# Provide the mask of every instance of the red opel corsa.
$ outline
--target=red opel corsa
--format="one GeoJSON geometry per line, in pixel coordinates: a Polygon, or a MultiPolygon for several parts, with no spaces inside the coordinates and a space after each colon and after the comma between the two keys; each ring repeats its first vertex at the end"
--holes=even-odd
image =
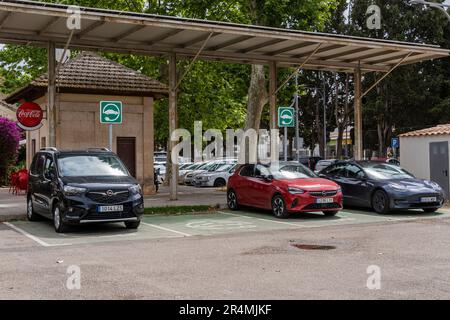
{"type": "Polygon", "coordinates": [[[328,216],[332,216],[338,213],[342,208],[343,195],[339,186],[332,181],[318,177],[309,169],[301,164],[289,162],[280,162],[278,166],[272,166],[260,164],[247,164],[240,167],[229,179],[227,187],[227,201],[228,207],[232,210],[236,210],[242,205],[266,209],[271,209],[274,215],[279,218],[284,218],[288,217],[290,213],[301,212],[315,212],[320,211],[328,216]]]}

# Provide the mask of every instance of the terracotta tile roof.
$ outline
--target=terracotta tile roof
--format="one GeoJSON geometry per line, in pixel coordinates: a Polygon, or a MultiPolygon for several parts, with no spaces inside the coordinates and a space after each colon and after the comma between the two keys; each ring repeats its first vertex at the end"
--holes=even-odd
{"type": "Polygon", "coordinates": [[[418,130],[405,133],[400,135],[400,137],[406,137],[423,136],[444,135],[450,135],[450,124],[442,124],[444,125],[439,125],[434,127],[418,130]]]}
{"type": "MultiPolygon", "coordinates": [[[[141,73],[126,67],[120,64],[90,52],[85,52],[68,61],[59,68],[57,79],[57,87],[59,92],[90,93],[120,95],[155,96],[161,97],[167,95],[168,87],[164,84],[141,73]]],[[[11,103],[23,98],[25,99],[30,98],[34,99],[38,93],[45,92],[48,84],[48,74],[44,74],[34,80],[27,86],[17,91],[6,98],[6,101],[11,103]]]]}

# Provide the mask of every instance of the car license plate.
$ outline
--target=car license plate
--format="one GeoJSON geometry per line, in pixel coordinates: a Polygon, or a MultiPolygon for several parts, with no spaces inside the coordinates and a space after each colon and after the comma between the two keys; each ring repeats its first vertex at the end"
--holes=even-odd
{"type": "Polygon", "coordinates": [[[422,197],[420,200],[420,202],[424,203],[437,202],[437,198],[435,197],[422,197]]]}
{"type": "Polygon", "coordinates": [[[316,203],[322,204],[327,203],[333,203],[333,198],[318,198],[317,200],[316,198],[316,203]]]}
{"type": "Polygon", "coordinates": [[[98,208],[98,212],[103,212],[101,213],[110,212],[118,212],[123,211],[123,205],[115,205],[111,206],[99,206],[98,208]]]}

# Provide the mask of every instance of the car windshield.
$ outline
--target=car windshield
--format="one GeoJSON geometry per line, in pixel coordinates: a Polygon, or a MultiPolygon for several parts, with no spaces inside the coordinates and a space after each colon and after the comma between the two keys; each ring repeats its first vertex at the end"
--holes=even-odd
{"type": "Polygon", "coordinates": [[[58,157],[58,166],[61,176],[66,177],[76,177],[99,176],[128,176],[128,172],[118,158],[112,155],[62,155],[58,157]]]}
{"type": "Polygon", "coordinates": [[[189,168],[189,167],[193,165],[189,163],[184,164],[180,165],[179,169],[182,170],[189,168]]]}
{"type": "Polygon", "coordinates": [[[214,170],[217,171],[226,171],[230,169],[235,165],[233,164],[221,164],[214,170]]]}
{"type": "Polygon", "coordinates": [[[384,180],[395,179],[410,179],[415,177],[407,171],[397,166],[385,163],[381,163],[379,164],[366,164],[362,165],[365,172],[369,178],[376,179],[384,180]]]}
{"type": "Polygon", "coordinates": [[[288,165],[280,165],[279,168],[271,167],[270,171],[274,178],[277,179],[298,179],[315,178],[318,176],[317,175],[313,173],[310,169],[303,165],[299,164],[290,164],[288,165]]]}

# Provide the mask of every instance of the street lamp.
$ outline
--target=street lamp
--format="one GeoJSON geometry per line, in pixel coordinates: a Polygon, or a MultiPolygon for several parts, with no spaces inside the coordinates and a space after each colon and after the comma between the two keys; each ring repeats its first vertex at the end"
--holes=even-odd
{"type": "Polygon", "coordinates": [[[410,0],[409,4],[418,4],[427,5],[431,7],[436,8],[440,10],[445,14],[449,21],[450,21],[450,15],[447,11],[447,8],[450,6],[441,3],[427,2],[429,1],[419,0],[410,0]]]}

